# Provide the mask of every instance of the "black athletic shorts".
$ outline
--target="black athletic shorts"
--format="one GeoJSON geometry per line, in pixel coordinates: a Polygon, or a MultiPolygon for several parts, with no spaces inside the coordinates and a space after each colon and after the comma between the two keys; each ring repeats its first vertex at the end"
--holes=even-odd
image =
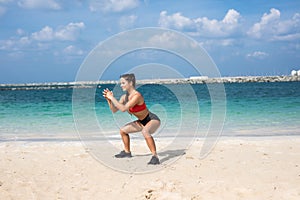
{"type": "Polygon", "coordinates": [[[137,121],[140,122],[144,127],[149,121],[153,120],[157,120],[160,121],[159,117],[156,115],[150,112],[149,113],[144,119],[140,120],[137,121]]]}

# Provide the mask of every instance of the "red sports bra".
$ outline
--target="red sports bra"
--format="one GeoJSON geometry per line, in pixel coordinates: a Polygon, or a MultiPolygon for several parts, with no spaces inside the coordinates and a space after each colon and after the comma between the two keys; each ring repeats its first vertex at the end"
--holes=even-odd
{"type": "Polygon", "coordinates": [[[141,105],[137,105],[137,104],[134,106],[130,108],[129,109],[129,110],[131,113],[138,112],[142,111],[146,109],[146,105],[145,102],[141,105]]]}

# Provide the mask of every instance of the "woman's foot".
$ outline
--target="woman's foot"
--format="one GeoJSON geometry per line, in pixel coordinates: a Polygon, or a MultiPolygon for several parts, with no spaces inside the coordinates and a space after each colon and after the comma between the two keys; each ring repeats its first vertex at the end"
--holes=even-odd
{"type": "Polygon", "coordinates": [[[131,152],[125,152],[124,150],[122,151],[118,154],[115,155],[116,158],[127,158],[125,157],[129,158],[132,157],[131,152]]]}
{"type": "Polygon", "coordinates": [[[160,162],[157,156],[152,156],[151,160],[147,163],[149,164],[152,165],[154,165],[160,164],[160,162]]]}

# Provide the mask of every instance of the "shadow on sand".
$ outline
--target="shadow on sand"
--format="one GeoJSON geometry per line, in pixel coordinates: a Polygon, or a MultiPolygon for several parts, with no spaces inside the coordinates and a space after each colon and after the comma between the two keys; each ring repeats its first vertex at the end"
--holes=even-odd
{"type": "MultiPolygon", "coordinates": [[[[159,159],[160,157],[160,162],[161,164],[167,161],[177,157],[182,157],[180,156],[187,154],[185,153],[186,149],[178,149],[176,150],[169,150],[163,151],[158,153],[159,159]]],[[[137,157],[151,156],[151,154],[141,154],[139,155],[134,155],[137,157]]]]}
{"type": "Polygon", "coordinates": [[[161,157],[160,162],[163,163],[167,161],[177,157],[182,157],[180,156],[187,154],[185,153],[186,149],[179,149],[177,150],[168,150],[158,153],[159,157],[161,157]]]}

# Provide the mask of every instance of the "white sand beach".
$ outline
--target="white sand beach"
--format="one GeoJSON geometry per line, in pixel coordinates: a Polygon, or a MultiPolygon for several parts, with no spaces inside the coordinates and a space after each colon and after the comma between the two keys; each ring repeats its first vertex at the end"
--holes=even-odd
{"type": "MultiPolygon", "coordinates": [[[[300,199],[300,137],[280,137],[226,138],[221,138],[211,153],[205,159],[198,159],[203,140],[196,140],[181,158],[178,154],[178,160],[172,164],[166,165],[162,164],[161,169],[150,173],[137,174],[123,173],[105,166],[90,155],[80,142],[26,142],[16,141],[0,143],[0,199],[126,199],[185,199],[189,200],[212,199],[300,199]]],[[[134,144],[134,150],[137,154],[145,151],[145,143],[134,144]]],[[[106,152],[113,154],[117,152],[106,152]]]]}

